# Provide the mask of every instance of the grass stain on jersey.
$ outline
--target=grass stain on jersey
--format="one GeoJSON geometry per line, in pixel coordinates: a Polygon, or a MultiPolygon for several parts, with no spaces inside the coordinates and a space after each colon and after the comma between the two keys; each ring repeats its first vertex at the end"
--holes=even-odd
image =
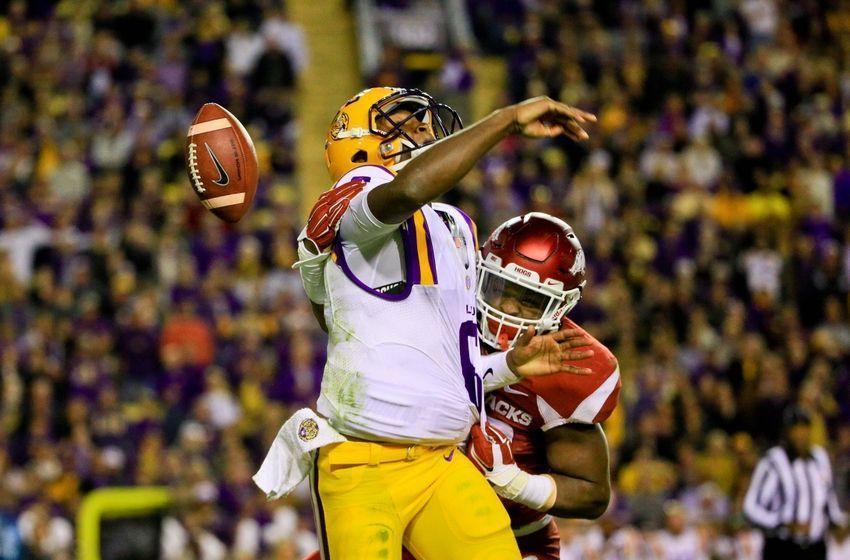
{"type": "Polygon", "coordinates": [[[322,385],[322,393],[337,406],[337,419],[343,423],[347,422],[348,416],[361,408],[363,404],[361,397],[364,385],[360,374],[346,361],[326,362],[322,385]]]}
{"type": "Polygon", "coordinates": [[[329,330],[329,336],[331,343],[336,344],[354,341],[354,336],[351,331],[352,330],[346,328],[337,321],[335,321],[333,325],[329,330]]]}
{"type": "MultiPolygon", "coordinates": [[[[326,362],[323,374],[321,392],[336,407],[336,414],[332,421],[335,428],[341,429],[341,425],[348,424],[351,416],[362,408],[363,404],[362,395],[364,391],[364,384],[360,373],[348,359],[337,352],[335,360],[326,362]]],[[[334,345],[348,343],[355,339],[352,327],[343,319],[347,314],[343,311],[352,304],[340,297],[329,287],[328,294],[328,304],[330,312],[329,331],[329,348],[334,345]]]]}
{"type": "Polygon", "coordinates": [[[353,329],[341,318],[344,314],[336,312],[345,302],[337,298],[330,298],[330,304],[332,321],[328,324],[329,328],[329,337],[331,344],[337,344],[351,341],[355,338],[353,334],[353,329]]]}

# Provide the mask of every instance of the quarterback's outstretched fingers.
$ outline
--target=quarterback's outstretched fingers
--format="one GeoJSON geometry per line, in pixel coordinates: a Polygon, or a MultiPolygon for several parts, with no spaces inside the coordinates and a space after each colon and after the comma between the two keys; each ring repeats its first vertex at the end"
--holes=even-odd
{"type": "Polygon", "coordinates": [[[555,121],[563,131],[563,133],[577,140],[580,140],[589,138],[588,134],[580,125],[577,120],[570,117],[559,116],[555,121]]]}
{"type": "Polygon", "coordinates": [[[596,115],[556,101],[553,104],[553,108],[556,112],[581,122],[596,122],[597,119],[596,115]]]}
{"type": "Polygon", "coordinates": [[[576,140],[581,140],[588,139],[589,135],[584,129],[574,122],[569,122],[571,123],[567,123],[567,129],[569,129],[569,135],[573,137],[576,140]]]}
{"type": "Polygon", "coordinates": [[[567,105],[562,103],[553,101],[551,107],[551,113],[554,118],[553,121],[559,124],[564,134],[578,141],[589,138],[588,134],[579,123],[592,122],[596,122],[597,119],[595,115],[567,105]]]}

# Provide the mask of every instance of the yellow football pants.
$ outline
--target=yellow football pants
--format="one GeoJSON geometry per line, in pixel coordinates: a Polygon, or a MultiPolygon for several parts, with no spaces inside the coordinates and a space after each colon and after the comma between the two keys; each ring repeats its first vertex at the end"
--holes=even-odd
{"type": "Polygon", "coordinates": [[[371,559],[400,560],[402,544],[419,560],[519,560],[521,556],[510,527],[509,517],[500,501],[484,478],[461,451],[453,446],[432,447],[392,445],[349,441],[320,448],[311,478],[317,529],[323,560],[371,559]]]}

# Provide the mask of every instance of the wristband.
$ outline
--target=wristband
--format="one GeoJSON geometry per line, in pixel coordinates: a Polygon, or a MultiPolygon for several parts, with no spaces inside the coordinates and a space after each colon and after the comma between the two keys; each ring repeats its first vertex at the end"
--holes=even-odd
{"type": "Polygon", "coordinates": [[[500,496],[538,511],[548,511],[554,503],[557,490],[554,480],[550,476],[544,475],[533,475],[518,469],[516,476],[507,484],[503,486],[494,486],[495,492],[500,496]]]}

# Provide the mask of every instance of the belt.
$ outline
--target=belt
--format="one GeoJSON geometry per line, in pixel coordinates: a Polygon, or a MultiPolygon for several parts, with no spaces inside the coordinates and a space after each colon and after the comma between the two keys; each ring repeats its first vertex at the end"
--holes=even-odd
{"type": "Polygon", "coordinates": [[[547,526],[553,520],[552,516],[547,514],[540,519],[519,527],[512,530],[515,537],[521,537],[529,535],[538,531],[547,526]]]}
{"type": "Polygon", "coordinates": [[[329,446],[327,452],[328,460],[331,465],[366,465],[375,466],[379,464],[402,461],[412,461],[421,456],[429,449],[419,445],[403,446],[399,445],[352,441],[342,443],[329,446]]]}

